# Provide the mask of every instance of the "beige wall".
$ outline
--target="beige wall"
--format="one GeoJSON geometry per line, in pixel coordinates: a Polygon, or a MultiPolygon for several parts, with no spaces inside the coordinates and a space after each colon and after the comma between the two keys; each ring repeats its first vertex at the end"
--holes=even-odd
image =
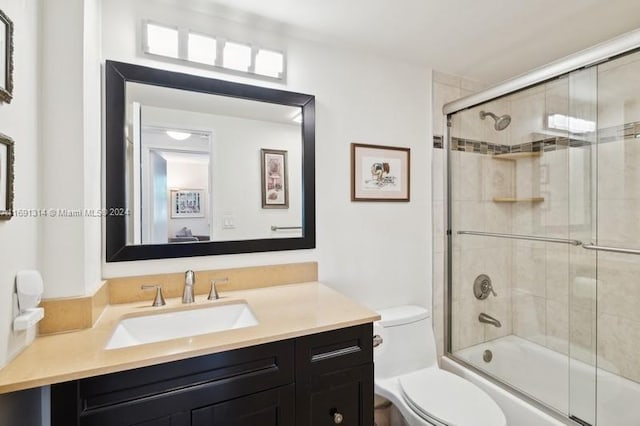
{"type": "MultiPolygon", "coordinates": [[[[444,297],[445,275],[445,236],[444,232],[445,214],[445,160],[444,149],[434,148],[432,156],[433,231],[433,271],[432,275],[433,295],[433,325],[438,354],[442,356],[444,348],[444,297]]],[[[444,132],[445,118],[442,112],[443,105],[458,98],[472,94],[483,87],[480,83],[466,79],[434,71],[432,88],[433,94],[433,137],[442,136],[444,132]]]]}
{"type": "MultiPolygon", "coordinates": [[[[598,271],[598,292],[597,341],[598,361],[606,368],[610,368],[622,375],[640,382],[640,363],[637,358],[640,351],[640,256],[600,252],[597,259],[598,271]]],[[[640,139],[632,136],[627,138],[617,137],[610,141],[598,144],[598,179],[597,186],[598,244],[635,249],[640,249],[640,139]]],[[[619,127],[623,124],[640,123],[640,83],[637,77],[640,72],[640,54],[636,53],[599,67],[598,80],[599,103],[598,108],[599,128],[619,127]]],[[[637,134],[640,129],[640,125],[635,124],[633,132],[637,134]]]]}

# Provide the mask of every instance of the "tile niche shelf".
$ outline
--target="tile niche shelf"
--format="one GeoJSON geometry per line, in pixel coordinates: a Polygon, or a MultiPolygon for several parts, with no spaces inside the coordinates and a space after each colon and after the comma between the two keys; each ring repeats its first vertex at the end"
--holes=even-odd
{"type": "MultiPolygon", "coordinates": [[[[533,159],[541,157],[542,153],[541,151],[535,151],[531,152],[519,152],[498,154],[494,154],[491,158],[496,160],[513,161],[524,159],[533,159]]],[[[511,197],[493,197],[493,202],[498,203],[537,203],[545,201],[544,197],[518,197],[515,196],[511,197]]]]}
{"type": "Polygon", "coordinates": [[[499,203],[508,203],[529,202],[533,203],[540,202],[544,202],[544,198],[542,197],[525,197],[521,198],[509,197],[494,197],[492,202],[499,203]]]}
{"type": "Polygon", "coordinates": [[[542,153],[541,151],[536,151],[532,152],[517,152],[511,153],[495,154],[491,157],[496,160],[507,160],[514,161],[519,159],[530,158],[536,158],[541,157],[542,153]]]}

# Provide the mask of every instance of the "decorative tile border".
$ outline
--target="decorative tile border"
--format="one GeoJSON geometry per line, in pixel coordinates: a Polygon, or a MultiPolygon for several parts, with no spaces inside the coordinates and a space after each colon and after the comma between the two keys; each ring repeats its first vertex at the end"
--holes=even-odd
{"type": "MultiPolygon", "coordinates": [[[[575,139],[571,139],[564,137],[552,137],[510,146],[509,145],[495,144],[487,142],[468,139],[456,138],[452,138],[451,145],[451,150],[473,153],[497,155],[498,154],[528,152],[546,152],[553,151],[570,147],[577,147],[589,145],[589,141],[575,139]]],[[[434,148],[443,149],[443,141],[442,136],[434,136],[434,148]]],[[[614,140],[619,140],[619,137],[614,140]]]]}
{"type": "MultiPolygon", "coordinates": [[[[485,154],[499,154],[523,152],[547,152],[570,147],[578,147],[590,145],[591,141],[565,137],[546,137],[530,142],[513,145],[493,144],[493,143],[464,138],[452,137],[451,144],[451,150],[456,151],[485,154]]],[[[598,143],[605,143],[618,141],[628,139],[640,139],[640,122],[633,122],[619,126],[615,126],[598,130],[598,143]]],[[[443,136],[436,134],[433,138],[433,147],[441,150],[444,146],[443,136]]]]}
{"type": "Polygon", "coordinates": [[[640,122],[631,122],[633,123],[628,123],[621,126],[616,126],[603,129],[598,131],[599,142],[609,142],[632,138],[640,139],[640,122]]]}
{"type": "Polygon", "coordinates": [[[497,154],[508,153],[510,147],[506,145],[495,144],[487,142],[453,137],[451,140],[451,150],[456,151],[485,154],[497,154]]]}

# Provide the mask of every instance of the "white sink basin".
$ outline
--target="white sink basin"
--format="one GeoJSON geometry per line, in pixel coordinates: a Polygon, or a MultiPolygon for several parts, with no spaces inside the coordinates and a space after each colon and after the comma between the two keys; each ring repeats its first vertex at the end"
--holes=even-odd
{"type": "Polygon", "coordinates": [[[214,305],[186,310],[181,310],[122,319],[117,325],[105,349],[114,349],[167,340],[211,333],[257,325],[259,323],[247,303],[241,302],[232,304],[214,305]]]}

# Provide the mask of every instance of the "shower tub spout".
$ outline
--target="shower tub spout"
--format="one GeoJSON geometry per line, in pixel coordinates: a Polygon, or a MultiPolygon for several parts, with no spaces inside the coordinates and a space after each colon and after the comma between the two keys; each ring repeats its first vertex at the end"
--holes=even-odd
{"type": "Polygon", "coordinates": [[[485,313],[480,313],[480,314],[478,318],[479,322],[483,323],[490,324],[498,328],[502,327],[500,321],[493,317],[485,313]]]}

